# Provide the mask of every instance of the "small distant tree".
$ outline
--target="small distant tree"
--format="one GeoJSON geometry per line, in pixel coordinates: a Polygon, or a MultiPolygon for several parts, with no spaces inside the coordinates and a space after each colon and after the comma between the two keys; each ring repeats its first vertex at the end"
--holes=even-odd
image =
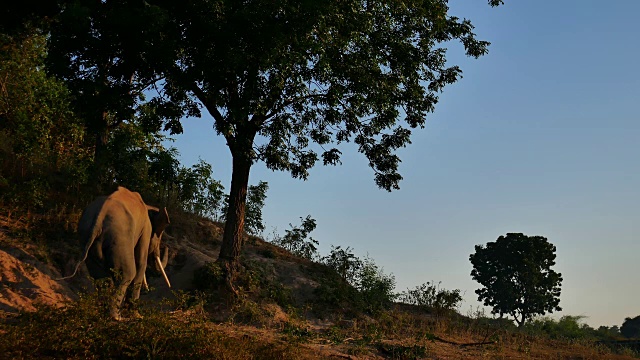
{"type": "Polygon", "coordinates": [[[497,241],[475,246],[475,253],[470,255],[470,260],[473,266],[471,277],[485,287],[475,291],[478,296],[478,300],[483,302],[485,306],[493,307],[492,314],[506,315],[512,316],[520,328],[523,325],[534,316],[561,310],[559,305],[560,287],[562,280],[561,275],[550,268],[555,265],[556,247],[541,236],[527,236],[521,233],[509,233],[505,236],[500,236],[497,241]]]}
{"type": "Polygon", "coordinates": [[[317,247],[320,243],[308,235],[317,227],[316,220],[307,215],[306,219],[301,217],[301,226],[294,226],[290,224],[291,229],[285,231],[285,235],[283,236],[275,235],[271,242],[276,245],[281,247],[289,251],[293,254],[297,256],[311,260],[318,258],[317,247]]]}
{"type": "Polygon", "coordinates": [[[631,318],[627,317],[620,328],[620,332],[624,337],[629,338],[640,338],[640,316],[635,316],[637,317],[631,318]]]}
{"type": "Polygon", "coordinates": [[[332,244],[330,254],[322,258],[322,262],[336,271],[343,279],[352,284],[354,283],[363,266],[362,260],[355,255],[351,247],[341,248],[341,246],[333,246],[332,244]]]}

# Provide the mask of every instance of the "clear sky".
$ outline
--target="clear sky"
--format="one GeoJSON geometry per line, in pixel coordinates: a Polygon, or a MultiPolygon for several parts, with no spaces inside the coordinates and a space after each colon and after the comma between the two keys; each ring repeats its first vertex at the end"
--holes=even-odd
{"type": "MultiPolygon", "coordinates": [[[[564,310],[556,315],[585,315],[590,326],[621,325],[625,317],[640,315],[640,190],[640,123],[637,116],[640,103],[640,29],[640,0],[507,0],[505,5],[491,9],[485,0],[450,0],[452,14],[472,20],[479,38],[492,42],[489,54],[477,60],[465,57],[458,43],[449,50],[449,63],[461,65],[465,77],[444,90],[434,113],[428,116],[426,128],[415,132],[410,147],[401,150],[401,190],[389,193],[376,187],[366,159],[353,148],[344,148],[343,166],[314,168],[308,181],[293,180],[285,173],[273,173],[259,163],[252,168],[251,184],[266,180],[270,187],[264,213],[268,235],[276,227],[279,233],[309,213],[319,224],[312,236],[320,242],[323,255],[334,245],[351,246],[359,256],[369,255],[385,272],[395,274],[398,292],[428,281],[441,281],[444,288],[464,291],[463,313],[479,306],[474,291],[479,286],[470,277],[471,265],[468,259],[476,244],[484,244],[512,231],[544,236],[557,247],[557,270],[563,274],[561,305],[564,310]]],[[[223,139],[215,136],[210,116],[184,120],[185,134],[174,137],[184,165],[193,165],[200,157],[213,165],[216,178],[229,188],[232,159],[223,139]]]]}

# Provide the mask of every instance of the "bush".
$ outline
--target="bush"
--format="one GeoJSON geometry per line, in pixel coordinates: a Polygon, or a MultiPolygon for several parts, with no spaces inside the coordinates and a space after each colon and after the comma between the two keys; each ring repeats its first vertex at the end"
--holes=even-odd
{"type": "Polygon", "coordinates": [[[552,339],[570,340],[585,339],[595,339],[596,335],[595,330],[584,323],[581,323],[585,316],[576,316],[566,315],[557,320],[547,317],[534,318],[530,323],[525,325],[524,329],[525,331],[534,335],[545,335],[552,339]]]}
{"type": "Polygon", "coordinates": [[[355,286],[359,294],[359,301],[362,310],[371,314],[375,314],[383,310],[388,309],[396,298],[396,296],[393,291],[395,287],[395,278],[392,274],[388,275],[383,272],[370,258],[364,260],[363,265],[357,276],[355,286]]]}
{"type": "Polygon", "coordinates": [[[311,260],[318,258],[317,248],[318,242],[312,238],[307,236],[316,228],[316,220],[307,215],[306,219],[301,218],[301,226],[294,226],[290,223],[291,229],[289,230],[285,230],[285,235],[281,236],[274,234],[270,242],[290,252],[296,256],[311,260]]]}
{"type": "Polygon", "coordinates": [[[29,209],[43,209],[49,206],[47,200],[52,188],[62,193],[76,192],[80,184],[86,181],[90,152],[85,145],[86,136],[81,120],[73,113],[70,102],[71,95],[63,83],[47,74],[44,69],[44,61],[46,54],[46,36],[35,32],[22,37],[11,38],[5,34],[0,34],[0,89],[0,171],[0,191],[0,200],[29,209]]]}
{"type": "Polygon", "coordinates": [[[274,302],[282,307],[286,307],[293,304],[293,298],[291,289],[283,285],[276,277],[276,272],[271,263],[266,263],[258,261],[244,261],[244,269],[239,275],[238,284],[242,289],[251,294],[256,294],[255,298],[259,300],[266,300],[269,302],[274,302]]]}
{"type": "Polygon", "coordinates": [[[343,249],[339,246],[335,247],[332,244],[330,254],[322,258],[322,262],[334,270],[346,281],[352,284],[354,284],[359,273],[363,266],[362,261],[353,253],[353,249],[349,247],[343,249]]]}
{"type": "Polygon", "coordinates": [[[427,311],[433,311],[437,314],[445,313],[457,310],[462,300],[461,291],[457,289],[452,290],[440,289],[440,281],[437,285],[433,283],[429,282],[422,284],[413,289],[407,289],[407,291],[399,294],[400,301],[404,303],[416,305],[427,311]]]}
{"type": "Polygon", "coordinates": [[[193,281],[194,287],[198,290],[203,291],[214,290],[219,288],[223,284],[224,280],[224,273],[220,265],[216,262],[207,262],[200,268],[194,271],[194,277],[193,281]]]}
{"type": "Polygon", "coordinates": [[[393,291],[395,287],[395,277],[391,274],[387,275],[369,258],[362,260],[354,255],[351,248],[342,249],[338,247],[332,247],[331,253],[322,259],[329,269],[325,275],[320,278],[320,285],[316,290],[319,302],[344,309],[348,309],[358,312],[364,312],[370,314],[376,314],[383,310],[388,309],[397,296],[393,291]]]}

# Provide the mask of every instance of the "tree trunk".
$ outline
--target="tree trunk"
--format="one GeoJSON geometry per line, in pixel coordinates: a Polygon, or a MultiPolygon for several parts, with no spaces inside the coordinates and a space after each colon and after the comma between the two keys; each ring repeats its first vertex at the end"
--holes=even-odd
{"type": "Polygon", "coordinates": [[[218,260],[224,272],[226,290],[230,291],[233,295],[238,295],[233,283],[239,270],[239,257],[243,242],[244,232],[245,214],[246,200],[249,178],[250,168],[252,164],[251,160],[245,151],[234,152],[232,149],[233,163],[231,185],[222,244],[218,260]]]}

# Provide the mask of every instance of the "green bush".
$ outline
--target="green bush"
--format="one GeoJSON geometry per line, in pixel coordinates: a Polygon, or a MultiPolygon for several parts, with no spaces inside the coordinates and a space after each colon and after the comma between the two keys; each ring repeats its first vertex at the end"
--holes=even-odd
{"type": "Polygon", "coordinates": [[[585,316],[577,316],[565,315],[558,320],[547,317],[534,318],[530,323],[525,325],[524,330],[526,332],[535,335],[543,335],[553,339],[571,340],[584,339],[596,339],[596,331],[586,324],[582,322],[585,316]]]}
{"type": "Polygon", "coordinates": [[[376,314],[383,310],[388,309],[397,296],[393,291],[395,287],[395,278],[392,274],[388,275],[369,258],[362,260],[355,256],[350,248],[342,249],[338,247],[332,247],[331,253],[322,259],[327,267],[327,271],[319,280],[320,285],[315,291],[319,303],[347,310],[376,314]]]}
{"type": "Polygon", "coordinates": [[[217,289],[223,284],[224,280],[224,274],[223,270],[217,262],[208,262],[198,269],[194,270],[194,277],[193,281],[194,287],[198,290],[203,291],[207,291],[217,289]]]}
{"type": "Polygon", "coordinates": [[[258,261],[244,261],[244,269],[240,274],[238,280],[238,284],[242,287],[249,293],[254,294],[257,300],[265,300],[269,302],[274,302],[282,307],[286,307],[293,304],[293,297],[291,289],[283,285],[278,279],[272,264],[258,261]]]}
{"type": "Polygon", "coordinates": [[[291,229],[285,231],[285,235],[281,236],[275,233],[270,241],[270,242],[288,251],[297,256],[311,260],[318,258],[317,248],[318,242],[312,238],[307,236],[316,228],[316,220],[307,215],[306,219],[301,218],[301,226],[294,226],[290,224],[291,229]]]}
{"type": "Polygon", "coordinates": [[[53,189],[60,193],[77,192],[79,187],[87,178],[87,171],[90,161],[90,152],[85,144],[86,136],[82,121],[73,112],[70,104],[71,94],[63,83],[47,74],[44,69],[44,61],[46,54],[46,36],[35,31],[22,37],[13,38],[0,33],[0,89],[0,160],[0,179],[4,179],[0,199],[10,204],[30,209],[42,209],[48,206],[49,195],[53,189]]]}
{"type": "Polygon", "coordinates": [[[440,289],[440,282],[436,284],[428,282],[423,284],[422,284],[413,289],[408,289],[400,294],[399,295],[399,300],[404,303],[416,305],[427,311],[432,311],[438,314],[446,313],[457,310],[462,300],[461,291],[457,289],[452,290],[440,289]]]}
{"type": "Polygon", "coordinates": [[[362,270],[363,262],[353,253],[353,249],[349,247],[343,249],[339,246],[333,246],[332,244],[330,254],[322,258],[322,262],[334,270],[346,281],[352,284],[354,284],[360,271],[362,270]]]}
{"type": "Polygon", "coordinates": [[[360,299],[361,309],[366,312],[371,314],[375,314],[381,311],[389,308],[397,296],[394,292],[395,286],[395,278],[392,274],[388,275],[383,272],[370,258],[364,260],[363,265],[356,278],[355,286],[358,291],[360,299]]]}

